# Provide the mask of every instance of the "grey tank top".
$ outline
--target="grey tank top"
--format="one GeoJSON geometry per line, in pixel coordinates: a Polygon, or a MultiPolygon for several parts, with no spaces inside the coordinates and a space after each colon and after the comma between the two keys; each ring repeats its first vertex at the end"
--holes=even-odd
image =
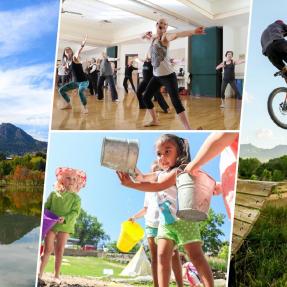
{"type": "Polygon", "coordinates": [[[113,74],[113,73],[112,69],[111,64],[108,60],[109,59],[103,59],[100,66],[100,76],[112,76],[113,74]]]}
{"type": "Polygon", "coordinates": [[[154,39],[152,43],[150,48],[152,65],[153,67],[153,72],[154,76],[165,76],[174,73],[174,70],[171,63],[170,59],[168,55],[168,48],[162,45],[160,41],[158,39],[154,39]]]}

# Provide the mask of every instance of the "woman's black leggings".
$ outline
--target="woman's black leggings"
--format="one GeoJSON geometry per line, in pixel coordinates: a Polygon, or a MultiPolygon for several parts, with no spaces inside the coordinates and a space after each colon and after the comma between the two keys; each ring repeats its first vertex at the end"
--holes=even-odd
{"type": "MultiPolygon", "coordinates": [[[[140,110],[146,108],[143,98],[143,94],[147,87],[149,83],[149,80],[143,80],[139,85],[137,91],[137,96],[139,103],[140,110]]],[[[160,91],[158,90],[154,95],[155,98],[163,111],[166,112],[169,108],[169,107],[160,91]]]]}
{"type": "Polygon", "coordinates": [[[134,91],[135,93],[135,88],[132,77],[125,77],[123,83],[124,88],[127,94],[128,92],[128,81],[129,81],[132,87],[132,88],[134,91]]]}
{"type": "Polygon", "coordinates": [[[145,105],[146,105],[147,109],[152,109],[154,106],[152,102],[152,98],[155,94],[155,93],[159,92],[161,86],[165,87],[170,97],[172,103],[175,109],[177,114],[181,113],[181,112],[185,111],[180,99],[178,89],[178,85],[176,75],[177,74],[173,73],[168,75],[159,77],[153,76],[148,85],[145,92],[143,97],[145,105]]]}
{"type": "Polygon", "coordinates": [[[224,80],[223,78],[221,89],[221,98],[224,99],[225,99],[225,91],[228,84],[230,84],[230,85],[234,91],[236,96],[236,99],[240,99],[241,97],[239,92],[235,83],[235,80],[224,80]]]}

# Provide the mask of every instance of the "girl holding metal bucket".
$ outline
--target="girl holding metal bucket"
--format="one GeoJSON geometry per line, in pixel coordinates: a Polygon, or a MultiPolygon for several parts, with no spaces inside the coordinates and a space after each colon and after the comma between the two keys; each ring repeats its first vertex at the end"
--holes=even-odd
{"type": "Polygon", "coordinates": [[[197,269],[202,282],[207,287],[213,287],[214,283],[211,269],[204,255],[202,248],[202,242],[198,223],[177,218],[176,214],[177,198],[176,178],[177,170],[180,165],[190,163],[189,149],[187,141],[174,135],[166,134],[160,137],[156,143],[156,153],[158,158],[158,162],[163,171],[159,174],[154,173],[154,180],[150,179],[149,182],[134,182],[127,173],[117,172],[120,180],[124,186],[146,192],[157,192],[158,198],[158,204],[160,208],[160,222],[158,232],[158,279],[159,287],[168,287],[171,273],[171,260],[174,248],[177,246],[183,246],[192,262],[197,269]]]}
{"type": "Polygon", "coordinates": [[[54,249],[55,257],[55,272],[53,281],[57,284],[61,284],[60,275],[61,264],[66,243],[70,235],[74,233],[74,229],[77,217],[79,216],[81,209],[81,200],[77,192],[86,185],[86,176],[85,172],[79,170],[63,167],[65,168],[57,168],[56,173],[57,181],[55,185],[55,191],[51,192],[45,204],[45,208],[59,216],[59,221],[47,234],[45,238],[44,251],[42,256],[38,278],[39,284],[43,283],[42,276],[49,259],[49,257],[54,249]]]}
{"type": "MultiPolygon", "coordinates": [[[[149,247],[150,253],[152,270],[153,282],[153,287],[158,287],[158,276],[157,270],[158,266],[157,255],[157,249],[156,238],[158,234],[159,218],[159,209],[157,201],[157,193],[150,192],[145,194],[144,207],[132,216],[129,220],[134,221],[140,218],[145,217],[145,231],[149,247]]],[[[184,287],[183,283],[182,268],[180,260],[179,253],[178,249],[175,249],[172,258],[172,268],[175,278],[177,287],[184,287]]],[[[136,180],[141,182],[146,181],[152,180],[154,178],[154,174],[150,179],[149,175],[145,175],[141,173],[137,168],[136,170],[136,180]]],[[[152,166],[152,173],[157,172],[158,175],[161,169],[159,166],[157,161],[155,161],[152,166]]]]}

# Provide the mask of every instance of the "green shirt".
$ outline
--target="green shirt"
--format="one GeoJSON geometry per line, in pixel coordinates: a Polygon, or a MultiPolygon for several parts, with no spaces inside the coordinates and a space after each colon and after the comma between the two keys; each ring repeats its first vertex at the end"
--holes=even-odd
{"type": "Polygon", "coordinates": [[[64,217],[64,223],[62,224],[58,223],[51,229],[55,232],[65,232],[70,234],[74,233],[74,229],[77,218],[79,216],[81,209],[81,199],[77,193],[67,192],[61,192],[53,191],[49,196],[45,204],[45,208],[49,210],[55,214],[60,217],[64,217]]]}

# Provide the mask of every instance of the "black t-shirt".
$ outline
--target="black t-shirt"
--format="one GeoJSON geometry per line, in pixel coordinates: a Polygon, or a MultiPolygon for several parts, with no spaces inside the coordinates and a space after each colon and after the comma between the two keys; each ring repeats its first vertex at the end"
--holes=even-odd
{"type": "Polygon", "coordinates": [[[235,80],[235,65],[233,61],[231,59],[231,63],[229,64],[226,63],[226,61],[224,61],[224,75],[223,79],[226,80],[235,80]]]}
{"type": "Polygon", "coordinates": [[[125,77],[131,78],[132,77],[132,73],[134,70],[138,70],[138,69],[132,66],[132,65],[130,66],[126,66],[125,71],[125,77]]]}
{"type": "Polygon", "coordinates": [[[82,64],[80,63],[75,63],[73,60],[72,65],[72,69],[73,77],[75,82],[82,82],[87,81],[87,77],[83,70],[82,64]]]}
{"type": "Polygon", "coordinates": [[[153,76],[153,67],[150,61],[145,61],[142,68],[143,79],[144,81],[148,81],[148,83],[153,76]]]}

